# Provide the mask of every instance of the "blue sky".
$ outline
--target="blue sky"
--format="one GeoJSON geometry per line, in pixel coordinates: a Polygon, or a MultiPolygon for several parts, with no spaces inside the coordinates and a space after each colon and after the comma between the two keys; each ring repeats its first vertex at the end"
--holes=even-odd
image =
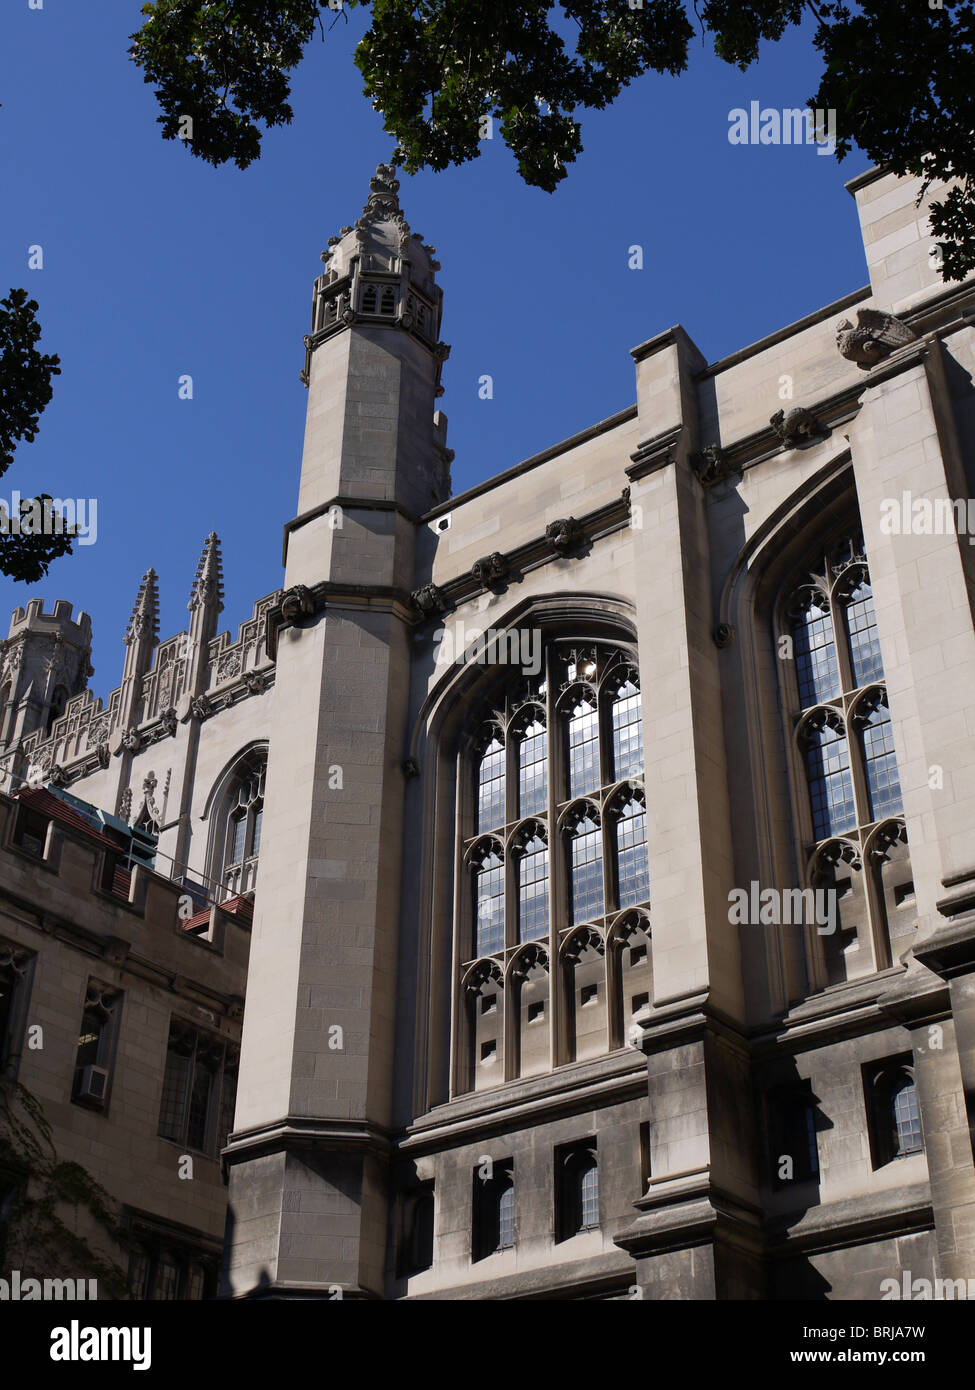
{"type": "MultiPolygon", "coordinates": [[[[60,560],[34,589],[0,578],[0,620],[30,596],[67,597],[94,617],[94,692],[104,695],[120,678],[124,630],[144,569],[160,572],[162,635],[184,628],[189,588],[204,537],[214,527],[223,541],[227,597],[223,623],[235,632],[257,598],[281,584],[281,527],[295,512],[306,395],[298,379],[313,283],[327,238],[360,213],[373,169],[391,148],[349,56],[367,17],[355,12],[312,47],[294,82],[295,122],[265,136],[263,158],[246,171],[207,166],[158,134],[154,96],[127,57],[128,35],[140,25],[139,0],[46,0],[38,12],[24,0],[5,0],[0,26],[0,172],[5,201],[0,237],[0,293],[22,285],[39,301],[44,350],[60,353],[62,372],[34,443],[21,445],[0,490],[98,500],[98,541],[60,560]],[[44,269],[27,270],[31,245],[43,246],[44,269]],[[193,376],[194,400],[178,399],[179,378],[193,376]]],[[[693,42],[689,72],[679,79],[646,77],[608,110],[584,117],[584,153],[554,196],[524,186],[502,141],[484,142],[482,159],[456,170],[402,179],[400,198],[410,225],[438,248],[445,301],[443,336],[454,348],[444,373],[455,491],[460,491],[631,403],[635,386],[629,348],[679,321],[712,361],[867,283],[854,206],[842,183],[868,166],[856,153],[841,164],[809,147],[729,145],[729,111],[757,99],[763,107],[801,107],[818,84],[818,61],[806,29],[771,46],[745,75],[717,61],[699,38],[693,42]],[[494,399],[479,400],[476,381],[485,372],[494,378],[494,399]],[[643,246],[644,270],[628,269],[628,247],[643,246]]]]}

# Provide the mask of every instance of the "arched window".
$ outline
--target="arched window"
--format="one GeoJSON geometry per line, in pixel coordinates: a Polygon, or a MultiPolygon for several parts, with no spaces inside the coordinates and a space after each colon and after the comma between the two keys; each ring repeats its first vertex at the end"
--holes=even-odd
{"type": "Polygon", "coordinates": [[[909,1056],[892,1059],[873,1069],[868,1068],[867,1083],[870,1092],[871,1134],[874,1168],[924,1150],[923,1137],[913,1067],[909,1056]]]}
{"type": "MultiPolygon", "coordinates": [[[[642,773],[642,730],[639,675],[633,651],[600,643],[583,646],[557,639],[543,643],[541,668],[533,677],[516,670],[498,674],[469,726],[473,731],[465,746],[459,821],[461,850],[459,909],[456,944],[454,1091],[480,1089],[625,1046],[623,980],[621,948],[615,947],[611,966],[604,947],[579,956],[562,949],[580,925],[593,928],[602,943],[627,908],[647,908],[649,873],[642,773]],[[500,973],[509,1002],[503,1028],[494,1026],[503,1001],[493,985],[472,1004],[472,980],[492,962],[500,973]],[[525,973],[528,943],[544,949],[525,973]],[[578,986],[579,1000],[567,990],[567,971],[578,986]]],[[[626,985],[640,1004],[650,977],[648,961],[626,985]]]]}
{"type": "MultiPolygon", "coordinates": [[[[886,879],[891,880],[890,849],[900,839],[903,821],[890,828],[886,823],[902,811],[900,784],[867,560],[860,533],[850,528],[818,553],[814,563],[794,572],[783,589],[777,638],[778,666],[794,744],[801,840],[809,885],[824,892],[832,915],[810,947],[822,984],[837,983],[887,967],[891,958],[886,879]]],[[[911,876],[905,854],[898,852],[895,887],[902,893],[911,876]]]]}
{"type": "Polygon", "coordinates": [[[265,746],[252,748],[229,766],[212,794],[207,813],[211,819],[210,846],[207,872],[210,890],[226,899],[254,890],[256,883],[262,826],[267,752],[265,746]]]}
{"type": "Polygon", "coordinates": [[[589,1141],[557,1150],[557,1239],[561,1241],[599,1227],[599,1196],[598,1167],[595,1144],[589,1141]]]}

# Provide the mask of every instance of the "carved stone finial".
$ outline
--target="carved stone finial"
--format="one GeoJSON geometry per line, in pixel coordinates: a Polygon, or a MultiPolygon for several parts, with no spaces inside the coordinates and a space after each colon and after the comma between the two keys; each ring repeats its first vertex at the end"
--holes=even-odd
{"type": "Polygon", "coordinates": [[[414,606],[425,619],[446,612],[449,605],[443,590],[437,585],[430,583],[414,591],[411,595],[411,600],[414,606]]]}
{"type": "Polygon", "coordinates": [[[191,610],[205,606],[215,605],[217,612],[223,611],[223,587],[222,564],[219,540],[215,531],[211,531],[206,539],[191,590],[190,598],[187,606],[191,610]]]}
{"type": "Polygon", "coordinates": [[[132,794],[131,788],[125,788],[120,797],[118,814],[122,820],[128,823],[131,816],[132,794]]]}
{"type": "Polygon", "coordinates": [[[143,577],[128,628],[124,640],[126,645],[129,645],[148,635],[155,646],[158,641],[159,610],[156,572],[151,567],[143,577]]]}
{"type": "Polygon", "coordinates": [[[583,536],[583,529],[581,523],[574,517],[558,519],[548,524],[545,531],[545,539],[560,556],[566,556],[580,544],[583,536]]]}
{"type": "Polygon", "coordinates": [[[770,424],[782,444],[790,449],[809,442],[823,432],[813,413],[804,407],[795,407],[787,413],[780,409],[770,419],[770,424]]]}
{"type": "Polygon", "coordinates": [[[854,362],[863,370],[868,370],[891,355],[895,350],[917,340],[917,336],[911,328],[893,315],[874,309],[857,309],[857,327],[845,318],[837,326],[837,348],[843,357],[854,362]]]}
{"type": "Polygon", "coordinates": [[[476,561],[471,570],[472,578],[479,584],[489,587],[501,584],[507,579],[510,567],[508,559],[503,553],[496,551],[476,561]]]}

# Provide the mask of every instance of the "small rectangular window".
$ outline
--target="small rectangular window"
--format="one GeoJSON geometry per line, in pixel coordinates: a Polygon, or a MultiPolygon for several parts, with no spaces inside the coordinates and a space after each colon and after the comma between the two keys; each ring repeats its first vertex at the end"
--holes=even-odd
{"type": "Polygon", "coordinates": [[[72,1090],[72,1101],[92,1109],[104,1110],[108,1103],[112,1071],[114,1062],[122,1000],[121,993],[90,979],[88,986],[77,1045],[72,1090]]]}
{"type": "Polygon", "coordinates": [[[213,1156],[223,1145],[232,1122],[235,1085],[236,1049],[231,1050],[223,1040],[202,1033],[174,1018],[171,1027],[164,1077],[159,1126],[160,1135],[202,1153],[213,1156]]]}

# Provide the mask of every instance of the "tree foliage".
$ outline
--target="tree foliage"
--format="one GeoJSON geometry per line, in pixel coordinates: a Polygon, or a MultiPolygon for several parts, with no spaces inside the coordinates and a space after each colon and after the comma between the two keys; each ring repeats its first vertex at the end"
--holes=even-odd
{"type": "Polygon", "coordinates": [[[0,1250],[6,1270],[19,1269],[23,1278],[48,1278],[97,1279],[100,1293],[116,1298],[128,1295],[126,1274],[110,1257],[98,1253],[67,1219],[69,1211],[76,1218],[83,1212],[90,1228],[103,1234],[113,1245],[124,1245],[125,1237],[119,1225],[111,1198],[82,1165],[59,1159],[49,1124],[38,1099],[24,1086],[6,1079],[0,1081],[0,1169],[18,1184],[0,1225],[0,1250]]]}
{"type": "MultiPolygon", "coordinates": [[[[582,148],[579,112],[604,107],[646,72],[684,72],[694,29],[680,0],[352,0],[346,6],[371,8],[371,25],[355,50],[365,89],[397,144],[393,160],[411,174],[425,167],[440,169],[478,157],[483,117],[495,119],[526,183],[552,192],[582,148]]],[[[973,45],[973,0],[861,0],[855,5],[829,0],[694,0],[694,15],[721,58],[743,70],[756,60],[762,41],[775,41],[810,13],[826,70],[810,105],[837,111],[839,158],[858,145],[875,163],[931,181],[957,181],[932,210],[932,228],[941,241],[943,278],[958,280],[975,267],[975,60],[973,45]]],[[[261,155],[261,129],[291,122],[289,79],[317,30],[324,36],[341,15],[342,0],[151,0],[129,52],[157,93],[164,137],[184,139],[192,154],[218,166],[231,160],[243,169],[261,155]]]]}
{"type": "MultiPolygon", "coordinates": [[[[22,289],[11,289],[7,297],[0,301],[0,477],[10,468],[18,441],[33,442],[41,414],[53,396],[52,378],[60,373],[59,356],[42,353],[36,346],[42,332],[35,316],[39,305],[22,289]]],[[[45,576],[52,560],[71,551],[71,529],[30,532],[21,528],[21,517],[28,517],[33,512],[50,515],[51,496],[44,494],[21,502],[20,515],[8,519],[4,508],[0,540],[0,572],[15,580],[33,583],[45,576]]]]}

